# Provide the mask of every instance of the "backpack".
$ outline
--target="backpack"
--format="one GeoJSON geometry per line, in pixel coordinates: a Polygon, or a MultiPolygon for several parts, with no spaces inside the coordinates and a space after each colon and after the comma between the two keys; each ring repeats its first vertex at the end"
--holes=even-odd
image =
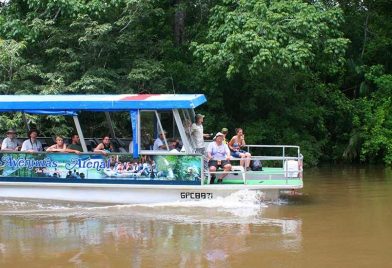
{"type": "Polygon", "coordinates": [[[254,160],[252,161],[252,165],[251,167],[252,171],[260,171],[264,170],[262,168],[262,164],[260,160],[254,160]]]}

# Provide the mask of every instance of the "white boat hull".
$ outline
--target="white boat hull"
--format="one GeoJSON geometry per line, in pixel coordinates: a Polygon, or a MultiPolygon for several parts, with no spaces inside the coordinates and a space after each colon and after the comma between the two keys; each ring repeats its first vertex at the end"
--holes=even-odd
{"type": "Polygon", "coordinates": [[[224,198],[238,191],[243,190],[257,191],[260,201],[277,200],[279,197],[280,190],[292,190],[294,187],[279,187],[256,185],[132,185],[76,183],[46,183],[6,182],[0,182],[0,197],[11,198],[46,199],[83,202],[111,203],[134,204],[192,201],[214,199],[224,198]]]}

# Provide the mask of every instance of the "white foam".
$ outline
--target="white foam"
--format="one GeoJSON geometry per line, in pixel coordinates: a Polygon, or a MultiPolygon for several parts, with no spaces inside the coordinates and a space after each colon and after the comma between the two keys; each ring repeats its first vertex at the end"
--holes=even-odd
{"type": "Polygon", "coordinates": [[[52,201],[44,202],[38,200],[28,201],[6,200],[0,200],[0,206],[4,205],[0,210],[0,215],[14,215],[18,214],[31,215],[60,216],[60,217],[73,216],[86,216],[91,215],[104,217],[110,215],[139,215],[145,217],[157,217],[164,218],[168,220],[182,220],[199,221],[204,217],[207,209],[226,214],[223,218],[226,218],[227,214],[233,215],[240,218],[244,218],[256,216],[262,209],[267,207],[267,204],[259,202],[260,196],[254,191],[244,190],[240,190],[226,197],[207,200],[191,201],[183,201],[147,204],[116,204],[112,205],[104,204],[100,205],[88,203],[69,203],[52,201]],[[188,208],[197,209],[196,216],[189,212],[188,208]]]}

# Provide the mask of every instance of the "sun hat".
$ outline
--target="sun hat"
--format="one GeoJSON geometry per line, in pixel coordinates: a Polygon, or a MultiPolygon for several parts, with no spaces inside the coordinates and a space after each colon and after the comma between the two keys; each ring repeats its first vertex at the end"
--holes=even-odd
{"type": "Polygon", "coordinates": [[[219,136],[224,136],[224,134],[220,132],[219,132],[217,133],[216,133],[215,137],[212,139],[214,140],[219,136]]]}

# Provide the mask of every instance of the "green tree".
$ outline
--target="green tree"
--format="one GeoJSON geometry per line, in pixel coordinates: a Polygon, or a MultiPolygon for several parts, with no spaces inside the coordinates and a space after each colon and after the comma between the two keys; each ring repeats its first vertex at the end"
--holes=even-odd
{"type": "MultiPolygon", "coordinates": [[[[338,78],[345,61],[344,54],[348,41],[338,29],[343,20],[341,11],[337,8],[328,8],[320,4],[309,4],[302,1],[224,1],[214,7],[209,22],[209,30],[205,41],[193,43],[194,53],[200,60],[210,75],[211,82],[216,84],[215,90],[208,93],[217,100],[213,109],[215,114],[222,115],[217,110],[225,107],[227,122],[230,128],[246,125],[245,131],[250,133],[249,142],[277,143],[284,144],[290,143],[302,145],[309,164],[316,164],[328,140],[327,118],[329,113],[324,105],[329,101],[328,92],[338,90],[335,86],[328,85],[328,81],[338,78]]],[[[339,101],[342,96],[334,100],[339,101]]]]}

